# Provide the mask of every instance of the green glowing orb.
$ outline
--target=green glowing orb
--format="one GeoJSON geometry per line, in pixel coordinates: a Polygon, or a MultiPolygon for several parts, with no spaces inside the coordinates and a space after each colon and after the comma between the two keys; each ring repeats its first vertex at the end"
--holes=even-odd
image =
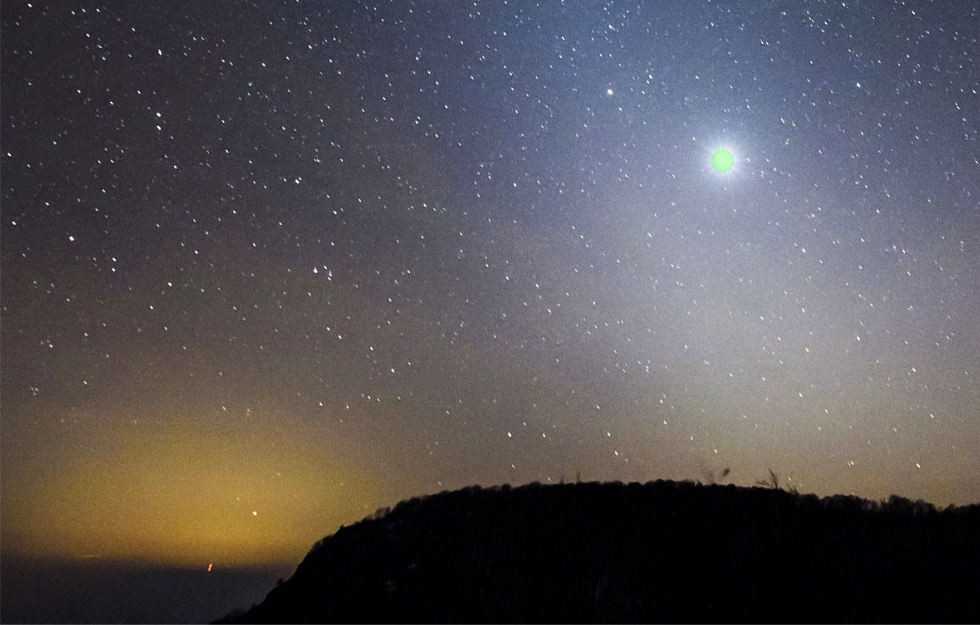
{"type": "Polygon", "coordinates": [[[734,157],[730,151],[726,149],[720,149],[715,151],[711,158],[711,164],[714,170],[720,173],[724,173],[730,171],[734,164],[734,157]]]}

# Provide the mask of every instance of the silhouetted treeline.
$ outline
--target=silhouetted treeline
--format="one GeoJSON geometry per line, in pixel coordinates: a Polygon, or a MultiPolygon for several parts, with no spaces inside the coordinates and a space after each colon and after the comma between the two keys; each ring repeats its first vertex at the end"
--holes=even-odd
{"type": "Polygon", "coordinates": [[[290,579],[273,589],[261,604],[226,617],[227,622],[784,622],[980,622],[980,540],[980,505],[935,510],[931,504],[894,497],[882,504],[848,496],[820,498],[777,490],[658,481],[645,484],[600,483],[467,489],[408,500],[318,542],[290,579]]]}

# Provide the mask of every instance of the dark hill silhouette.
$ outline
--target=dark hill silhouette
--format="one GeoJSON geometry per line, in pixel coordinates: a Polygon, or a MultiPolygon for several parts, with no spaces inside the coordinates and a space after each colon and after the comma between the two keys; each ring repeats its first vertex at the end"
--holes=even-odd
{"type": "Polygon", "coordinates": [[[264,601],[245,612],[232,613],[218,622],[766,622],[980,622],[980,540],[980,505],[937,510],[930,504],[894,497],[882,504],[844,495],[821,499],[770,488],[742,488],[659,481],[645,484],[597,483],[463,489],[405,501],[318,542],[290,578],[273,589],[264,601]]]}

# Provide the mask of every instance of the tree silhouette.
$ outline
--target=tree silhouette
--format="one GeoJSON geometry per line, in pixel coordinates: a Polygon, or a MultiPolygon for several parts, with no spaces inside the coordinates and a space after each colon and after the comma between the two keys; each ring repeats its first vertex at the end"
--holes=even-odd
{"type": "Polygon", "coordinates": [[[939,511],[927,503],[894,497],[881,506],[853,496],[795,495],[780,488],[779,476],[771,468],[763,489],[664,481],[645,483],[587,483],[466,488],[400,502],[388,514],[371,516],[320,541],[290,578],[272,589],[260,606],[225,617],[224,622],[963,622],[980,622],[980,604],[974,598],[980,579],[979,505],[939,511]],[[933,575],[909,575],[910,571],[931,571],[933,575]]]}
{"type": "Polygon", "coordinates": [[[756,482],[757,485],[766,487],[774,489],[779,489],[779,478],[776,472],[770,468],[768,469],[769,475],[769,479],[764,479],[756,482]]]}

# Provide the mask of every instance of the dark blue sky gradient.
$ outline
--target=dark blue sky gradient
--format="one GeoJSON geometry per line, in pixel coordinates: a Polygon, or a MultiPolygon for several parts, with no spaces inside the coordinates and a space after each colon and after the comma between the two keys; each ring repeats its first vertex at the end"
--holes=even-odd
{"type": "Polygon", "coordinates": [[[733,483],[749,485],[775,471],[800,491],[922,498],[941,504],[980,501],[978,286],[977,8],[962,2],[413,3],[216,2],[190,3],[3,3],[2,271],[2,464],[5,549],[46,555],[140,557],[176,563],[295,561],[317,538],[403,497],[471,484],[588,479],[710,478],[728,467],[733,483]],[[710,154],[720,146],[733,151],[736,167],[724,176],[710,169],[710,154]]]}

